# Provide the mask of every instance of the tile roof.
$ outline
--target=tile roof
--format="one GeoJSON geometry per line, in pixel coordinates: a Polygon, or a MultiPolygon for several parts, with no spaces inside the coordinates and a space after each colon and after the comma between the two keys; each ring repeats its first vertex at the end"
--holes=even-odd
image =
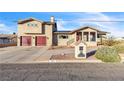
{"type": "Polygon", "coordinates": [[[44,21],[39,20],[31,17],[32,18],[28,18],[23,20],[19,20],[18,23],[19,24],[23,24],[27,22],[33,21],[37,21],[42,23],[45,24],[49,24],[47,25],[51,24],[55,24],[55,21],[54,23],[49,21],[44,22],[44,21]]]}

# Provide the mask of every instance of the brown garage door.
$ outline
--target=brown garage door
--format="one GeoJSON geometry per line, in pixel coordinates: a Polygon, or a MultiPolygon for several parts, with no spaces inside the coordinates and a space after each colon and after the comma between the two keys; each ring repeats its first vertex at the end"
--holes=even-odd
{"type": "Polygon", "coordinates": [[[31,36],[22,36],[21,39],[21,45],[24,46],[31,46],[31,36]]]}
{"type": "Polygon", "coordinates": [[[36,46],[45,46],[46,44],[46,36],[36,36],[36,46]]]}

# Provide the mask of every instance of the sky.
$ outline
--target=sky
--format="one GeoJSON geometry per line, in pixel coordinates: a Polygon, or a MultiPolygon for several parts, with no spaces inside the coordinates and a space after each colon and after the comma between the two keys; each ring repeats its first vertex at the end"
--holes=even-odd
{"type": "Polygon", "coordinates": [[[20,20],[26,19],[32,17],[33,17],[40,20],[45,21],[50,21],[50,17],[53,16],[55,17],[55,20],[57,23],[58,30],[72,30],[85,26],[90,26],[95,27],[100,30],[102,31],[106,31],[111,33],[110,35],[114,36],[115,37],[124,37],[124,12],[0,12],[0,34],[10,34],[14,32],[17,33],[17,21],[20,20]]]}

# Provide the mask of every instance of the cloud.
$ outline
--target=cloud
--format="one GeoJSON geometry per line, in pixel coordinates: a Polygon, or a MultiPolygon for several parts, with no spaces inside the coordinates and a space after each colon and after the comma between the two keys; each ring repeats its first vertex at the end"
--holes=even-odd
{"type": "Polygon", "coordinates": [[[5,26],[5,24],[1,23],[0,24],[0,28],[4,28],[5,26]]]}
{"type": "MultiPolygon", "coordinates": [[[[111,32],[111,35],[118,37],[120,36],[124,36],[124,28],[121,28],[119,25],[121,24],[118,22],[95,22],[93,23],[99,26],[103,29],[109,32],[111,32]]],[[[93,17],[94,19],[100,21],[98,20],[109,21],[114,21],[112,20],[117,21],[122,21],[124,18],[120,18],[112,17],[108,15],[106,15],[103,13],[88,13],[92,15],[92,19],[93,17]]]]}
{"type": "Polygon", "coordinates": [[[16,26],[9,26],[3,23],[0,23],[0,34],[13,34],[11,33],[16,32],[16,26]]]}
{"type": "Polygon", "coordinates": [[[65,21],[62,19],[56,19],[58,20],[57,23],[57,27],[60,29],[67,29],[63,26],[66,25],[66,21],[65,21]]]}
{"type": "MultiPolygon", "coordinates": [[[[58,29],[65,30],[69,30],[69,26],[71,31],[73,29],[75,28],[87,25],[91,25],[96,27],[103,31],[111,32],[112,35],[117,36],[124,36],[124,28],[120,27],[120,22],[109,22],[109,21],[113,21],[113,20],[117,21],[121,21],[124,20],[123,16],[122,18],[118,18],[115,16],[111,16],[104,13],[96,12],[86,12],[82,13],[77,13],[73,14],[73,12],[71,16],[75,17],[77,18],[69,20],[65,19],[66,20],[62,19],[59,19],[58,23],[57,21],[58,29]],[[100,21],[98,22],[89,22],[91,21],[100,21]],[[101,21],[106,21],[108,22],[99,22],[101,21]]],[[[121,23],[121,25],[124,25],[124,24],[121,23]]]]}
{"type": "Polygon", "coordinates": [[[70,30],[73,28],[70,29],[69,26],[70,22],[62,19],[57,19],[57,26],[58,30],[70,30]]]}

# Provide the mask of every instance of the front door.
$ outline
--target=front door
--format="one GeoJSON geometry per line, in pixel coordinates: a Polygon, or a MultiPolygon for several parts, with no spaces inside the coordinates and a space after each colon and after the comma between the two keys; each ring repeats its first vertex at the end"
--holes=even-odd
{"type": "Polygon", "coordinates": [[[76,35],[76,41],[81,41],[82,39],[82,32],[77,32],[76,35]]]}

